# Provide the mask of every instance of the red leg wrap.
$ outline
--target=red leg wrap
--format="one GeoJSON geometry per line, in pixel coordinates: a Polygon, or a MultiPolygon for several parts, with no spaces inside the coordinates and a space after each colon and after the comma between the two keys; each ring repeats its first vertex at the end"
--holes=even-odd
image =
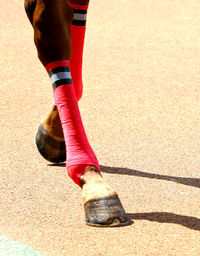
{"type": "Polygon", "coordinates": [[[55,103],[57,106],[63,130],[65,140],[67,156],[66,157],[67,161],[66,165],[69,176],[80,186],[80,177],[85,170],[89,166],[94,164],[100,172],[98,161],[88,141],[82,121],[78,105],[75,91],[72,83],[70,71],[69,66],[69,61],[65,60],[50,63],[45,67],[51,79],[54,89],[54,95],[55,103]]]}

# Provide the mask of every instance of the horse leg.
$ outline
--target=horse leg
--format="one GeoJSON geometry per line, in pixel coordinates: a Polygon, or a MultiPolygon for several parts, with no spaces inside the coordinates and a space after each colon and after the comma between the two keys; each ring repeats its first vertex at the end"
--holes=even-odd
{"type": "MultiPolygon", "coordinates": [[[[71,74],[76,93],[77,99],[78,100],[81,98],[83,89],[82,74],[82,63],[84,40],[85,36],[86,24],[86,16],[89,3],[89,0],[72,0],[68,1],[73,11],[74,15],[71,27],[71,39],[72,53],[70,58],[70,62],[71,74]]],[[[66,159],[65,145],[62,131],[58,112],[55,104],[47,117],[41,123],[36,134],[36,139],[35,137],[37,147],[42,156],[47,160],[51,162],[57,162],[55,163],[64,162],[66,159]]]]}
{"type": "MultiPolygon", "coordinates": [[[[72,9],[65,0],[38,0],[34,1],[30,0],[30,6],[33,7],[32,3],[36,4],[34,10],[27,11],[30,20],[34,29],[34,39],[38,54],[39,59],[46,69],[51,79],[54,90],[54,94],[55,102],[57,106],[61,122],[66,144],[67,160],[67,170],[69,175],[83,190],[83,201],[86,219],[86,224],[97,226],[113,226],[124,225],[130,222],[116,193],[107,186],[101,176],[98,162],[90,145],[87,139],[82,122],[77,101],[76,93],[72,83],[70,68],[71,42],[70,31],[70,27],[72,20],[72,9]]],[[[25,0],[25,5],[27,10],[29,0],[25,0]]]]}

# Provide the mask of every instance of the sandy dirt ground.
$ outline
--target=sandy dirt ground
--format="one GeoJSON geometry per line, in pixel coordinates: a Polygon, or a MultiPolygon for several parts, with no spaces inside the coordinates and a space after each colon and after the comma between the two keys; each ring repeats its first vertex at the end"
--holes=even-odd
{"type": "Polygon", "coordinates": [[[45,161],[37,152],[34,142],[34,136],[41,119],[46,116],[53,102],[51,82],[38,59],[33,41],[33,31],[25,14],[22,0],[7,0],[0,3],[0,65],[1,69],[0,106],[0,234],[34,249],[47,256],[167,256],[200,256],[200,90],[200,0],[127,0],[91,1],[88,17],[84,59],[84,94],[79,104],[87,133],[92,146],[100,162],[105,180],[117,191],[126,210],[134,223],[130,226],[119,228],[95,228],[84,225],[81,191],[69,178],[63,165],[55,166],[45,161]]]}

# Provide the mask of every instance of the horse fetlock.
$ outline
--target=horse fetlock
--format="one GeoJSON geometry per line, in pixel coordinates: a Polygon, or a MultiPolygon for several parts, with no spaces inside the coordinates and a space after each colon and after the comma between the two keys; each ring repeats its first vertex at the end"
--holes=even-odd
{"type": "Polygon", "coordinates": [[[59,116],[58,111],[56,106],[54,105],[52,109],[48,115],[47,118],[44,119],[42,123],[43,123],[44,127],[45,128],[47,132],[50,136],[55,138],[64,140],[63,132],[59,116]]]}
{"type": "Polygon", "coordinates": [[[92,166],[91,166],[87,168],[80,178],[80,182],[82,186],[83,194],[83,203],[86,203],[87,201],[101,197],[114,195],[117,193],[109,187],[103,179],[100,172],[99,171],[96,167],[92,166]]]}

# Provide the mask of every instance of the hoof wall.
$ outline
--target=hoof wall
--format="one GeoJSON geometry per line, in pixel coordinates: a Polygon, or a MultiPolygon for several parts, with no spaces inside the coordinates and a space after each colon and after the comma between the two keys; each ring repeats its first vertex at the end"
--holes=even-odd
{"type": "Polygon", "coordinates": [[[60,163],[66,161],[66,157],[65,142],[63,141],[57,140],[49,135],[44,127],[43,123],[42,125],[41,123],[36,134],[35,139],[36,145],[41,155],[47,160],[53,163],[60,163]]]}
{"type": "Polygon", "coordinates": [[[125,211],[122,205],[118,196],[117,195],[113,195],[113,196],[104,197],[92,200],[89,201],[85,203],[84,207],[85,213],[85,220],[87,225],[102,227],[110,227],[125,226],[131,224],[131,221],[125,212],[125,211]]]}

